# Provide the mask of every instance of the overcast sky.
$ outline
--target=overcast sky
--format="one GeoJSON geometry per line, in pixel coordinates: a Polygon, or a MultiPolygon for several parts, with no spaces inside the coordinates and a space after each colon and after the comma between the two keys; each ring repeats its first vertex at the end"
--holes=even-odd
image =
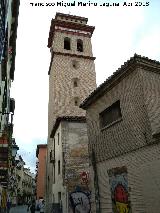
{"type": "MultiPolygon", "coordinates": [[[[88,18],[88,25],[96,26],[92,38],[92,42],[93,54],[96,58],[95,62],[97,86],[101,84],[127,60],[136,53],[160,61],[160,0],[142,1],[143,5],[150,5],[148,6],[140,6],[141,1],[137,7],[135,1],[125,1],[128,2],[133,2],[133,6],[123,6],[124,1],[109,1],[102,0],[98,1],[76,1],[74,7],[56,6],[46,6],[46,3],[58,2],[54,0],[42,0],[43,6],[33,6],[29,4],[38,2],[34,0],[21,0],[19,13],[18,28],[16,56],[15,79],[12,84],[11,95],[16,100],[16,106],[14,120],[14,136],[20,149],[18,153],[21,154],[27,165],[33,172],[35,167],[36,153],[36,145],[42,143],[47,143],[48,109],[48,72],[50,60],[50,52],[47,46],[49,32],[51,20],[57,12],[81,16],[88,18]],[[78,2],[97,3],[97,6],[78,6],[78,2]],[[119,3],[119,6],[100,6],[101,3],[111,3],[119,3]]],[[[74,1],[57,1],[63,5],[67,2],[74,2],[74,1]]]]}

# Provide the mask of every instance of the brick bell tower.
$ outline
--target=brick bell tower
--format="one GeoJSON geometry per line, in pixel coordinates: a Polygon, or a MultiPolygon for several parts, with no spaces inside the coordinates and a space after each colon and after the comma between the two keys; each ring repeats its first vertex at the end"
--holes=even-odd
{"type": "Polygon", "coordinates": [[[51,137],[51,132],[54,125],[57,117],[62,116],[85,116],[85,111],[79,108],[80,103],[96,88],[96,80],[95,67],[94,62],[95,58],[92,53],[91,37],[95,27],[87,25],[88,18],[59,13],[56,13],[55,19],[52,19],[50,29],[48,41],[48,47],[50,48],[51,56],[51,60],[49,68],[49,93],[48,116],[48,133],[47,156],[47,161],[46,184],[46,194],[47,208],[49,208],[49,203],[51,203],[52,186],[53,172],[53,166],[49,162],[49,154],[52,148],[53,144],[53,140],[51,137]]]}
{"type": "Polygon", "coordinates": [[[88,26],[87,23],[88,19],[83,17],[76,16],[59,13],[56,13],[55,19],[52,19],[51,24],[49,35],[48,44],[51,54],[51,60],[49,70],[49,95],[48,118],[48,134],[50,134],[52,128],[55,121],[56,117],[61,116],[80,116],[85,115],[85,111],[79,108],[79,104],[96,88],[96,78],[94,61],[95,57],[93,57],[92,50],[91,39],[94,28],[93,26],[88,26]]]}

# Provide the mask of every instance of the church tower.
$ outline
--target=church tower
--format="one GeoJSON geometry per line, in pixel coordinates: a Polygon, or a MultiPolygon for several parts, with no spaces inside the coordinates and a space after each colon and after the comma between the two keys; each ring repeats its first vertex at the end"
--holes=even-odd
{"type": "Polygon", "coordinates": [[[55,19],[52,19],[49,33],[48,46],[50,48],[51,56],[51,60],[48,75],[49,73],[49,93],[48,116],[48,134],[46,180],[46,208],[48,212],[53,203],[62,204],[64,209],[64,212],[69,213],[68,196],[75,186],[81,184],[79,177],[81,172],[89,170],[88,149],[88,143],[87,130],[85,118],[85,111],[79,108],[80,103],[96,88],[96,78],[94,62],[95,58],[92,53],[91,37],[95,27],[87,25],[88,19],[83,17],[70,15],[68,14],[56,13],[55,19]],[[74,170],[74,175],[69,173],[74,170]],[[77,162],[79,166],[75,166],[77,162]]]}
{"type": "Polygon", "coordinates": [[[85,115],[85,111],[79,108],[79,104],[96,88],[96,80],[94,60],[95,58],[92,53],[91,37],[94,30],[94,26],[88,26],[87,23],[88,19],[83,17],[76,16],[59,13],[56,13],[55,19],[52,19],[51,24],[48,42],[48,47],[50,48],[51,56],[51,60],[49,70],[49,90],[48,129],[48,134],[50,134],[56,118],[59,116],[80,116],[85,115]]]}

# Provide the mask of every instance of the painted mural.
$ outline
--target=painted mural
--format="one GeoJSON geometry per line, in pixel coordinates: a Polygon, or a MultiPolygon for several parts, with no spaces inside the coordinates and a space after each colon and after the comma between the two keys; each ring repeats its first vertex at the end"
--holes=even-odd
{"type": "Polygon", "coordinates": [[[70,201],[72,209],[72,212],[75,213],[90,213],[91,209],[90,200],[90,194],[84,193],[86,192],[79,191],[74,191],[76,192],[72,192],[70,195],[70,201]]]}
{"type": "Polygon", "coordinates": [[[114,168],[107,171],[109,176],[109,181],[111,192],[112,205],[112,209],[113,213],[131,213],[130,199],[129,194],[128,185],[127,168],[125,167],[116,167],[118,168],[114,168]]]}

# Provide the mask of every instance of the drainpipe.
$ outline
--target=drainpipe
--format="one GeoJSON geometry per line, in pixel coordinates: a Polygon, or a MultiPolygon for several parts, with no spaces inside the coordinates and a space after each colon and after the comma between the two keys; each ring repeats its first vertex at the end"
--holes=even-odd
{"type": "Polygon", "coordinates": [[[94,181],[95,195],[96,210],[96,213],[101,213],[100,204],[100,196],[99,191],[98,176],[97,170],[96,159],[95,152],[92,148],[92,158],[91,156],[92,163],[94,174],[94,181]]]}

